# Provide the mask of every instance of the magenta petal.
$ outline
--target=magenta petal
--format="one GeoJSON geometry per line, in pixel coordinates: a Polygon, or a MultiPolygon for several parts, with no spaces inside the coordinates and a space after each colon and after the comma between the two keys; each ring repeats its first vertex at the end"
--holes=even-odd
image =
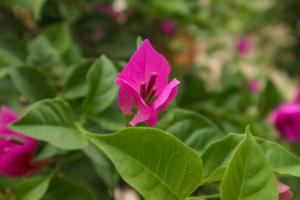
{"type": "Polygon", "coordinates": [[[179,83],[179,82],[177,79],[173,79],[163,90],[158,96],[156,100],[154,101],[153,105],[154,109],[157,113],[158,114],[163,111],[168,104],[176,97],[177,93],[177,87],[179,83]]]}
{"type": "Polygon", "coordinates": [[[1,109],[0,120],[0,124],[4,126],[5,126],[17,120],[19,117],[8,109],[9,108],[4,107],[1,109]]]}
{"type": "Polygon", "coordinates": [[[29,140],[25,144],[17,146],[12,146],[11,148],[7,147],[7,152],[3,152],[3,154],[0,158],[0,174],[10,176],[20,176],[28,174],[28,173],[34,169],[33,164],[33,157],[37,148],[37,141],[36,141],[32,139],[27,139],[29,140]]]}
{"type": "Polygon", "coordinates": [[[123,71],[119,74],[118,78],[127,80],[135,89],[139,92],[141,82],[145,81],[146,83],[154,72],[157,74],[157,80],[155,84],[158,94],[166,86],[168,82],[168,78],[170,71],[170,66],[167,60],[159,53],[153,48],[149,40],[146,39],[139,48],[130,59],[123,71]]]}
{"type": "Polygon", "coordinates": [[[128,90],[127,87],[123,87],[121,86],[118,93],[118,104],[123,114],[128,116],[132,115],[132,110],[135,104],[134,96],[132,95],[131,94],[131,89],[128,90]]]}
{"type": "Polygon", "coordinates": [[[293,141],[299,141],[300,139],[300,104],[296,103],[284,103],[277,108],[271,113],[269,118],[270,122],[274,124],[282,136],[288,140],[292,142],[293,141]]]}
{"type": "Polygon", "coordinates": [[[38,169],[42,169],[42,165],[33,161],[34,154],[35,154],[38,144],[36,140],[19,133],[13,131],[8,128],[8,125],[17,120],[19,117],[6,108],[3,108],[1,112],[0,133],[0,175],[7,176],[18,176],[29,175],[33,173],[38,169]]]}
{"type": "Polygon", "coordinates": [[[131,84],[125,80],[121,79],[117,79],[116,81],[120,86],[119,94],[121,94],[118,99],[120,108],[124,114],[131,114],[134,105],[136,104],[138,110],[137,113],[134,118],[130,121],[130,125],[135,127],[138,123],[147,121],[150,117],[152,113],[152,112],[151,108],[147,105],[139,94],[131,84]]]}
{"type": "Polygon", "coordinates": [[[291,200],[293,196],[293,194],[289,187],[289,186],[286,185],[280,182],[278,182],[279,199],[280,200],[291,200]]]}

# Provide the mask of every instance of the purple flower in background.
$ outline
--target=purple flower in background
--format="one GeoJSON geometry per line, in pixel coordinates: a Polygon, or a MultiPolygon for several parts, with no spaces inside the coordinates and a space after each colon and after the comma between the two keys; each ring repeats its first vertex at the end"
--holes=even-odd
{"type": "Polygon", "coordinates": [[[291,200],[293,198],[293,194],[289,187],[289,186],[286,185],[280,182],[278,182],[279,199],[280,200],[291,200]]]}
{"type": "Polygon", "coordinates": [[[15,121],[19,118],[19,117],[6,108],[2,108],[0,116],[0,176],[12,176],[14,177],[34,174],[37,171],[42,169],[45,165],[47,161],[35,162],[33,161],[34,155],[37,149],[38,143],[36,140],[16,132],[12,131],[7,126],[15,121]]]}
{"type": "Polygon", "coordinates": [[[292,142],[300,140],[300,104],[296,102],[290,102],[288,103],[284,103],[282,104],[272,112],[270,116],[270,120],[276,127],[279,132],[280,132],[281,136],[288,140],[292,142]]]}
{"type": "Polygon", "coordinates": [[[172,36],[170,35],[174,34],[176,27],[176,23],[172,20],[164,20],[161,24],[161,29],[163,33],[167,36],[172,36]]]}
{"type": "Polygon", "coordinates": [[[239,39],[236,44],[236,50],[238,54],[243,55],[247,54],[250,50],[252,46],[252,43],[250,39],[251,38],[243,37],[239,39]]]}
{"type": "Polygon", "coordinates": [[[180,81],[173,79],[170,83],[168,79],[170,72],[170,66],[166,58],[157,52],[152,46],[149,40],[145,40],[131,58],[125,68],[118,76],[115,82],[120,86],[119,90],[118,101],[119,106],[123,114],[128,116],[132,115],[133,108],[137,108],[137,112],[132,120],[129,122],[132,127],[139,123],[145,122],[152,127],[158,122],[158,116],[177,95],[177,87],[180,81]]]}
{"type": "Polygon", "coordinates": [[[104,32],[103,28],[99,27],[95,27],[92,32],[93,37],[98,40],[103,38],[105,35],[105,30],[104,32]]]}
{"type": "Polygon", "coordinates": [[[260,82],[257,80],[250,80],[248,83],[248,88],[251,93],[255,93],[259,92],[260,88],[260,82]]]}

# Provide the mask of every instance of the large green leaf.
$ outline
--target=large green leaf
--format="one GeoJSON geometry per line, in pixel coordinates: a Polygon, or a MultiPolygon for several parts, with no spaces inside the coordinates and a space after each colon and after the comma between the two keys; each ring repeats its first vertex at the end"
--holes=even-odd
{"type": "Polygon", "coordinates": [[[190,146],[200,152],[201,152],[210,144],[217,139],[224,135],[220,129],[212,122],[203,116],[195,112],[190,111],[182,109],[175,109],[170,111],[162,118],[157,126],[158,127],[176,136],[186,144],[190,146]]]}
{"type": "Polygon", "coordinates": [[[48,192],[46,194],[43,199],[44,200],[57,200],[61,199],[68,200],[95,200],[95,198],[93,194],[92,194],[90,190],[78,183],[68,179],[64,178],[59,178],[57,177],[51,181],[48,192]]]}
{"type": "Polygon", "coordinates": [[[114,134],[104,135],[87,135],[91,142],[103,151],[112,161],[122,177],[148,200],[183,200],[189,195],[200,185],[202,176],[202,163],[200,157],[191,149],[174,137],[158,129],[144,128],[126,128],[114,134]]]}
{"type": "Polygon", "coordinates": [[[117,94],[117,85],[113,82],[117,75],[117,72],[112,62],[105,56],[101,56],[100,58],[95,61],[93,65],[89,71],[87,75],[88,88],[88,92],[82,106],[82,113],[97,114],[101,112],[107,108],[111,104],[115,98],[117,94]]]}
{"type": "Polygon", "coordinates": [[[253,137],[250,132],[247,132],[245,138],[236,149],[227,169],[226,170],[224,178],[221,184],[221,196],[222,200],[254,200],[263,199],[274,200],[278,200],[278,196],[277,183],[276,178],[263,152],[258,145],[253,137]]]}
{"type": "MultiPolygon", "coordinates": [[[[243,139],[243,135],[239,134],[231,134],[226,137],[212,144],[206,149],[202,156],[203,163],[204,169],[204,182],[218,181],[222,179],[225,170],[228,165],[228,163],[231,158],[233,153],[238,145],[243,139]]],[[[256,137],[256,140],[259,145],[264,153],[266,157],[274,172],[281,175],[290,175],[300,177],[300,159],[291,153],[286,149],[280,145],[274,142],[268,141],[261,138],[256,137]]]]}
{"type": "Polygon", "coordinates": [[[18,91],[22,94],[27,97],[32,101],[35,101],[47,98],[52,98],[56,95],[54,90],[50,85],[47,80],[47,78],[44,74],[37,70],[33,68],[29,67],[19,67],[12,70],[11,69],[10,75],[15,86],[18,91]]]}
{"type": "Polygon", "coordinates": [[[43,100],[36,103],[31,106],[25,114],[23,118],[11,125],[11,128],[16,131],[37,139],[49,142],[51,144],[62,149],[79,149],[87,146],[88,142],[81,133],[77,130],[75,126],[71,108],[66,102],[60,99],[56,99],[52,100],[43,100]]]}
{"type": "Polygon", "coordinates": [[[36,176],[38,177],[34,177],[26,178],[20,182],[17,186],[16,191],[16,196],[18,200],[38,200],[42,198],[46,192],[48,188],[51,178],[51,176],[36,176]]]}

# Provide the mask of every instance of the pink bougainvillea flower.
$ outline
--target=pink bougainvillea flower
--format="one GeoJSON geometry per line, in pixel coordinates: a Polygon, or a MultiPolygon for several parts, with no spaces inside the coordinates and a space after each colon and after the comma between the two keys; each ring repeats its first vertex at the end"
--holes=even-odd
{"type": "Polygon", "coordinates": [[[164,20],[161,24],[161,29],[163,33],[167,36],[172,36],[170,35],[174,34],[176,27],[176,25],[174,21],[172,20],[164,20]]]}
{"type": "Polygon", "coordinates": [[[280,200],[291,200],[293,198],[293,194],[289,187],[289,186],[286,185],[280,182],[278,182],[279,199],[280,200]]]}
{"type": "Polygon", "coordinates": [[[260,88],[260,82],[257,80],[250,80],[248,83],[248,88],[251,93],[255,93],[259,92],[260,88]]]}
{"type": "Polygon", "coordinates": [[[269,118],[271,122],[275,125],[277,129],[284,138],[292,142],[295,141],[300,141],[300,104],[295,102],[288,102],[282,104],[271,113],[269,118]]]}
{"type": "Polygon", "coordinates": [[[42,169],[46,163],[45,161],[39,162],[34,162],[33,158],[37,148],[38,142],[35,140],[24,135],[15,132],[9,129],[7,126],[18,119],[18,116],[13,113],[7,108],[2,108],[0,116],[0,176],[11,176],[15,177],[20,176],[28,176],[33,174],[37,171],[42,169]]]}
{"type": "Polygon", "coordinates": [[[125,68],[117,77],[116,82],[120,87],[119,90],[118,103],[124,115],[132,115],[132,111],[134,107],[137,108],[137,112],[134,117],[130,122],[131,127],[139,123],[145,122],[152,127],[158,122],[158,116],[177,95],[177,88],[179,81],[175,79],[168,83],[168,79],[170,72],[170,66],[166,58],[157,52],[152,46],[149,40],[145,40],[131,58],[125,68]]]}
{"type": "Polygon", "coordinates": [[[239,39],[236,44],[236,50],[239,55],[243,55],[247,54],[250,50],[252,46],[252,44],[250,38],[244,37],[243,37],[239,39]]]}

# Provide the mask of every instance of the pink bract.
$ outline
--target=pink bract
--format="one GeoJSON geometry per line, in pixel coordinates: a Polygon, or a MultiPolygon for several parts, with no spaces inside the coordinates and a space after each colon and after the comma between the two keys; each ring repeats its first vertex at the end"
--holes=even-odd
{"type": "Polygon", "coordinates": [[[248,88],[251,93],[255,93],[259,92],[260,88],[260,82],[257,80],[250,80],[248,84],[248,88]]]}
{"type": "Polygon", "coordinates": [[[250,39],[251,38],[243,37],[239,39],[236,44],[236,50],[238,54],[243,55],[247,54],[250,50],[252,46],[252,43],[250,39]]]}
{"type": "Polygon", "coordinates": [[[280,200],[291,200],[293,198],[293,194],[289,187],[289,186],[286,185],[280,182],[278,182],[279,199],[280,200]]]}
{"type": "Polygon", "coordinates": [[[120,86],[118,98],[118,103],[121,110],[125,115],[132,115],[133,108],[137,108],[137,112],[134,117],[130,122],[130,126],[136,126],[138,123],[145,122],[152,127],[158,122],[158,116],[177,95],[177,87],[179,82],[175,77],[170,83],[168,79],[170,72],[170,66],[166,58],[157,52],[152,46],[149,40],[146,39],[130,59],[123,71],[119,74],[115,82],[120,86]]]}
{"type": "Polygon", "coordinates": [[[163,33],[167,36],[171,36],[175,31],[176,25],[174,21],[172,20],[164,20],[161,24],[161,29],[163,33]]]}
{"type": "Polygon", "coordinates": [[[270,114],[270,120],[276,127],[282,136],[283,137],[291,142],[300,141],[300,104],[295,102],[290,102],[288,103],[283,103],[270,114]]]}
{"type": "Polygon", "coordinates": [[[46,162],[34,162],[33,159],[35,153],[38,145],[38,143],[36,140],[15,132],[9,129],[7,126],[20,118],[12,112],[6,108],[2,108],[0,116],[0,175],[7,176],[13,176],[17,177],[18,176],[31,175],[37,171],[43,168],[46,162]]]}

